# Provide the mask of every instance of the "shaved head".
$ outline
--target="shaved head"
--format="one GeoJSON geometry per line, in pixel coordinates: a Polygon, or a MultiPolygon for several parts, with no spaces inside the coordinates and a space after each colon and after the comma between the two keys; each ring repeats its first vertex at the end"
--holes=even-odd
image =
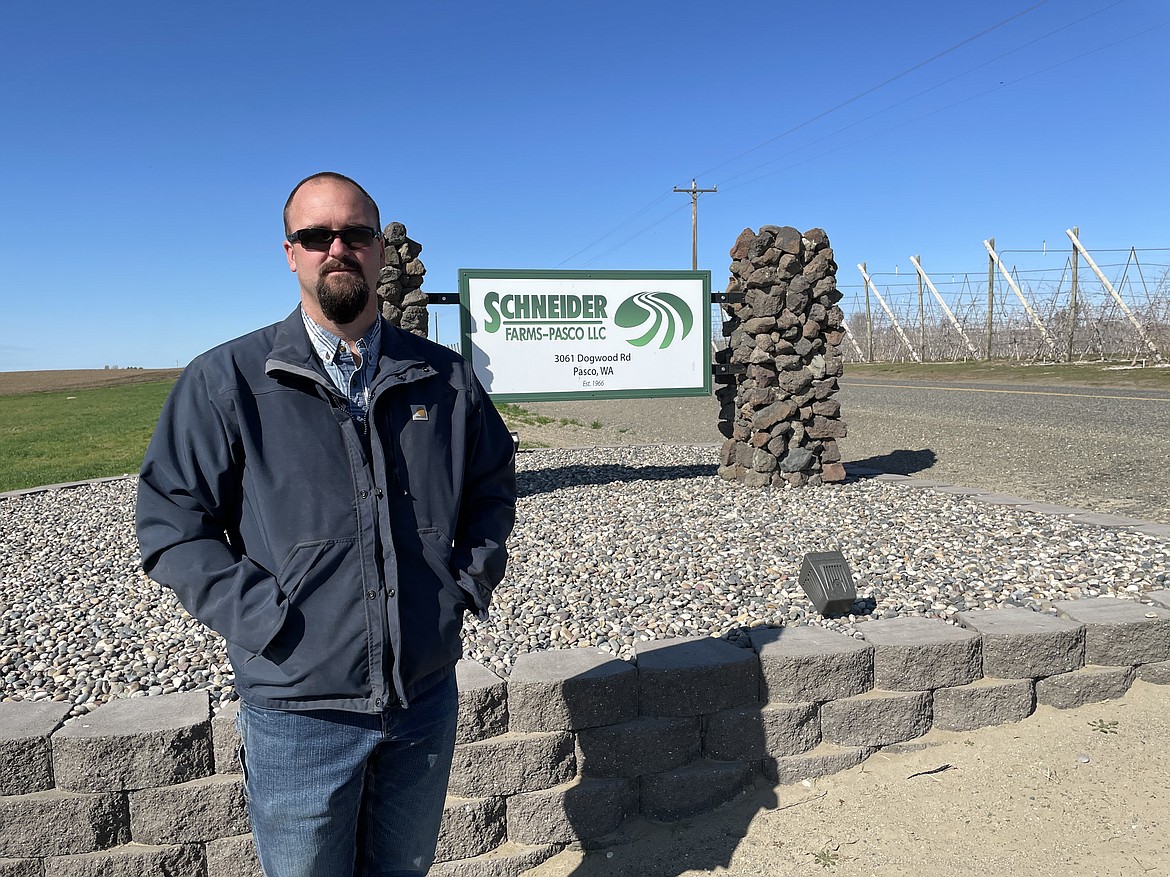
{"type": "Polygon", "coordinates": [[[328,180],[343,183],[353,187],[362,195],[372,209],[375,217],[375,229],[380,231],[380,215],[376,202],[363,187],[351,178],[335,172],[326,171],[314,174],[302,180],[294,187],[286,201],[283,213],[284,228],[286,235],[294,231],[289,224],[290,209],[293,201],[298,192],[306,185],[328,180]]]}

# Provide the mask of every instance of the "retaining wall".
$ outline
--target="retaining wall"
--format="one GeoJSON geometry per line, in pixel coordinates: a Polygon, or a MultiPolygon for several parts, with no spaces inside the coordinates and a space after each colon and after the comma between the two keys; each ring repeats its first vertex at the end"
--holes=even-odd
{"type": "MultiPolygon", "coordinates": [[[[785,784],[847,769],[882,748],[918,738],[932,728],[960,731],[1027,718],[1039,703],[1064,709],[1123,695],[1135,678],[1170,685],[1170,589],[1148,594],[1149,604],[1106,597],[1061,603],[1056,617],[1014,608],[960,612],[955,624],[910,617],[865,622],[862,640],[811,626],[755,630],[748,649],[709,637],[639,643],[632,662],[589,648],[520,655],[507,682],[470,661],[459,664],[460,718],[456,753],[434,875],[441,877],[507,877],[539,863],[572,842],[604,836],[636,814],[665,822],[701,813],[735,796],[757,773],[785,784]]],[[[238,769],[234,706],[212,718],[205,691],[114,701],[66,723],[67,703],[0,703],[0,877],[78,877],[82,875],[259,876],[238,769]]]]}

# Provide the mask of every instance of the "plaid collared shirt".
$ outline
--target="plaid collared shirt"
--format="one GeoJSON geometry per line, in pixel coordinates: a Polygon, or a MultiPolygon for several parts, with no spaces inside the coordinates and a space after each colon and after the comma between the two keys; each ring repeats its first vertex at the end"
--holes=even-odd
{"type": "Polygon", "coordinates": [[[335,386],[347,399],[349,414],[359,424],[365,424],[370,400],[370,390],[380,353],[380,318],[376,319],[370,329],[356,344],[358,355],[356,360],[344,341],[317,324],[309,317],[302,307],[301,313],[309,338],[321,360],[327,373],[335,386]]]}

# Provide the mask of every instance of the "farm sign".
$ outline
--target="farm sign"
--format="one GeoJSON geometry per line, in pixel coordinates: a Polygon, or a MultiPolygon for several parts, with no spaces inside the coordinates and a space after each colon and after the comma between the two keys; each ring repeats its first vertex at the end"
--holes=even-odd
{"type": "Polygon", "coordinates": [[[612,398],[706,395],[710,393],[710,271],[557,271],[461,269],[459,273],[462,351],[490,396],[501,401],[542,400],[579,397],[612,398]]]}

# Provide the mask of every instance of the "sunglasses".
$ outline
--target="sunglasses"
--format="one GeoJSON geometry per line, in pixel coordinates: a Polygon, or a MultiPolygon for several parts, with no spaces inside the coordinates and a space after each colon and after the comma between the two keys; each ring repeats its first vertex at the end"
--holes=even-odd
{"type": "Polygon", "coordinates": [[[348,249],[360,249],[371,246],[374,241],[382,239],[382,234],[374,228],[366,226],[351,226],[338,230],[316,227],[304,228],[287,235],[287,240],[291,243],[300,243],[306,250],[325,251],[330,248],[334,239],[339,238],[348,249]]]}

